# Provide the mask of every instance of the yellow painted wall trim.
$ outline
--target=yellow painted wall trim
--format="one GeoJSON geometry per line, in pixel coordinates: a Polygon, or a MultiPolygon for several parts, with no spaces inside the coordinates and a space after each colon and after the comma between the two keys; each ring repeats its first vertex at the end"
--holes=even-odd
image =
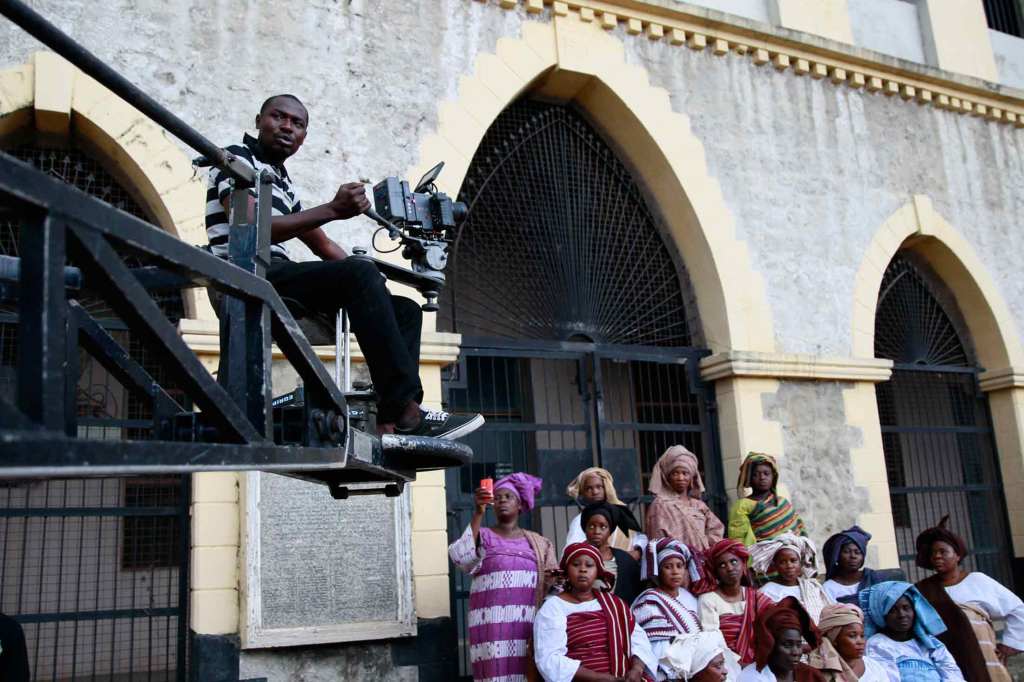
{"type": "Polygon", "coordinates": [[[1012,388],[1024,388],[1024,368],[1018,367],[1007,367],[1002,369],[988,370],[982,373],[979,378],[980,387],[983,392],[988,392],[999,391],[1012,388]]]}
{"type": "Polygon", "coordinates": [[[701,375],[706,382],[731,377],[761,377],[781,379],[837,381],[856,381],[874,383],[886,381],[891,377],[892,361],[878,358],[844,358],[826,357],[803,354],[776,354],[741,351],[728,351],[703,358],[700,363],[701,375]]]}
{"type": "Polygon", "coordinates": [[[645,69],[626,63],[622,41],[576,11],[551,14],[551,22],[524,21],[520,38],[500,38],[495,54],[480,54],[476,60],[473,74],[460,77],[457,99],[440,105],[438,130],[422,142],[418,164],[404,175],[416,178],[443,157],[447,166],[438,183],[443,191],[457,195],[475,151],[489,126],[507,105],[527,91],[575,103],[614,141],[647,187],[686,266],[695,291],[706,344],[717,351],[737,347],[766,352],[774,351],[775,339],[764,281],[752,266],[746,244],[735,236],[735,221],[716,179],[710,174],[701,140],[695,135],[686,116],[673,111],[667,90],[651,86],[645,69]]]}
{"type": "MultiPolygon", "coordinates": [[[[424,331],[421,338],[420,365],[435,365],[444,366],[455,362],[458,358],[462,335],[444,332],[424,331]]],[[[188,346],[199,356],[219,356],[220,351],[219,338],[219,326],[216,320],[204,320],[182,319],[179,324],[179,331],[188,346]]],[[[313,350],[320,359],[326,362],[333,361],[335,354],[334,345],[329,346],[314,346],[313,350]]],[[[361,362],[365,359],[354,335],[350,335],[353,360],[361,362]]],[[[284,355],[275,343],[272,347],[273,360],[284,360],[284,355]]]]}
{"type": "Polygon", "coordinates": [[[892,258],[901,248],[907,248],[924,257],[952,292],[969,328],[981,365],[985,367],[1024,367],[1024,353],[1014,319],[994,280],[968,241],[936,210],[927,196],[915,195],[912,200],[892,214],[877,230],[864,255],[855,280],[852,322],[852,356],[856,358],[870,358],[874,356],[874,331],[876,304],[883,275],[892,258]]]}
{"type": "Polygon", "coordinates": [[[768,0],[770,13],[777,24],[785,28],[820,36],[852,45],[854,41],[847,0],[768,0]]]}
{"type": "MultiPolygon", "coordinates": [[[[863,92],[881,92],[888,95],[901,94],[900,100],[907,103],[933,107],[961,115],[976,112],[978,104],[982,106],[984,119],[1024,129],[1024,91],[898,59],[824,38],[790,30],[776,30],[769,25],[690,5],[640,0],[571,0],[547,6],[552,17],[561,15],[551,7],[564,6],[566,15],[585,13],[596,24],[610,31],[622,25],[631,39],[666,40],[671,44],[702,51],[706,45],[714,46],[714,55],[753,60],[758,66],[772,61],[777,73],[786,73],[792,66],[797,74],[808,73],[831,85],[844,85],[863,92]],[[878,88],[863,88],[873,78],[878,88]],[[640,29],[640,33],[628,30],[630,26],[640,29]]],[[[517,6],[511,3],[502,7],[507,10],[517,6]]]]}
{"type": "MultiPolygon", "coordinates": [[[[31,63],[0,71],[0,138],[32,127],[49,136],[70,136],[103,161],[112,173],[152,215],[159,227],[189,243],[201,243],[206,241],[204,217],[205,183],[193,171],[190,160],[162,129],[114,94],[52,52],[37,52],[31,63]]],[[[183,292],[186,316],[212,316],[206,296],[196,296],[196,288],[183,292]]]]}

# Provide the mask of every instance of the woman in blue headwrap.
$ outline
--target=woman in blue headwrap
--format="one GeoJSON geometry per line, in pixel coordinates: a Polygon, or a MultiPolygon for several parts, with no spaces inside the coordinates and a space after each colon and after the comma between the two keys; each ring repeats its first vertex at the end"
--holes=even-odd
{"type": "Polygon", "coordinates": [[[936,637],[947,629],[938,614],[914,586],[906,582],[884,581],[859,593],[860,605],[865,614],[864,629],[867,639],[866,653],[899,672],[892,682],[965,682],[963,675],[949,651],[936,637]]]}
{"type": "Polygon", "coordinates": [[[868,543],[873,536],[858,526],[854,526],[833,535],[824,543],[822,556],[825,562],[826,580],[822,586],[827,594],[837,602],[858,605],[858,593],[877,583],[887,580],[904,580],[905,576],[901,570],[897,569],[876,570],[865,567],[868,543]]]}

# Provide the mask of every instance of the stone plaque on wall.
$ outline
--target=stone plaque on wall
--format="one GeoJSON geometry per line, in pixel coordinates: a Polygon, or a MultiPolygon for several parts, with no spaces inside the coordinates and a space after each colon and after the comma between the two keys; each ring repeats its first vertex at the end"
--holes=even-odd
{"type": "Polygon", "coordinates": [[[367,640],[415,634],[411,579],[409,490],[395,499],[381,495],[355,496],[345,500],[333,500],[325,486],[276,474],[247,473],[244,490],[246,518],[243,546],[245,573],[242,586],[243,615],[242,640],[244,648],[256,648],[367,640]]]}

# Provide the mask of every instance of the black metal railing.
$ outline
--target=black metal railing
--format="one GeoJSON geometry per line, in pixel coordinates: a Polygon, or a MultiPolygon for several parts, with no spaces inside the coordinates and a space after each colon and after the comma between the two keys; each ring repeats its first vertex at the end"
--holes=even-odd
{"type": "Polygon", "coordinates": [[[221,168],[232,177],[229,261],[224,261],[46,175],[8,155],[0,154],[0,198],[23,216],[19,230],[19,254],[0,267],[0,295],[16,302],[18,344],[15,401],[0,399],[0,420],[4,434],[0,471],[4,476],[54,476],[255,469],[298,475],[342,487],[342,483],[380,481],[391,494],[414,477],[416,470],[464,463],[472,454],[468,447],[451,441],[370,434],[350,428],[346,397],[330,377],[281,298],[263,276],[269,259],[272,173],[258,172],[218,147],[19,0],[0,0],[0,12],[202,155],[197,164],[221,168]],[[79,437],[75,394],[66,378],[76,362],[79,342],[130,391],[152,403],[154,438],[145,442],[97,440],[79,437]],[[209,287],[222,294],[221,374],[216,381],[178,334],[176,326],[154,301],[153,292],[209,287]],[[75,300],[81,289],[100,297],[119,319],[150,346],[185,394],[189,407],[180,404],[75,300]],[[275,445],[270,374],[272,336],[303,384],[304,399],[297,421],[297,447],[275,445]],[[124,254],[142,254],[148,267],[129,268],[124,254]],[[249,223],[249,193],[256,193],[255,218],[249,223]]]}

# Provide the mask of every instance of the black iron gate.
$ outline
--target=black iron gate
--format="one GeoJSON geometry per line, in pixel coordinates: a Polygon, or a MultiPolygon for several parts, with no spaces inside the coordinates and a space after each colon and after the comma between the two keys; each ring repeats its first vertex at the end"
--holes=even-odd
{"type": "MultiPolygon", "coordinates": [[[[0,611],[20,622],[25,632],[33,681],[118,680],[182,681],[186,680],[190,476],[166,476],[29,480],[0,478],[0,611]]],[[[76,432],[82,437],[113,441],[151,439],[154,421],[151,401],[120,381],[81,345],[75,367],[67,367],[66,383],[77,404],[76,432]]],[[[72,145],[55,148],[29,142],[4,151],[61,180],[138,217],[150,219],[129,193],[92,157],[72,145]]],[[[102,300],[81,296],[77,300],[128,353],[179,400],[184,399],[148,345],[131,332],[102,300]]],[[[17,307],[0,296],[0,396],[11,399],[16,392],[19,341],[17,307]]],[[[20,224],[29,217],[10,207],[0,205],[0,255],[18,256],[20,224]]],[[[157,298],[162,311],[174,321],[183,316],[182,296],[176,291],[157,298]]],[[[132,265],[144,265],[140,257],[132,265]]]]}
{"type": "MultiPolygon", "coordinates": [[[[475,453],[473,464],[447,472],[449,538],[453,540],[463,532],[472,514],[473,492],[480,479],[522,470],[540,476],[545,483],[533,514],[522,518],[523,525],[546,535],[561,551],[570,521],[579,510],[565,494],[566,485],[584,468],[600,464],[614,474],[618,494],[641,519],[648,498],[643,495],[653,463],[670,444],[682,443],[700,457],[710,493],[708,502],[724,519],[725,503],[712,388],[700,383],[697,365],[706,351],[687,348],[661,348],[580,343],[511,342],[506,340],[494,343],[465,338],[458,363],[448,370],[444,385],[448,409],[481,413],[488,419],[485,427],[467,438],[475,453]]],[[[469,675],[467,614],[470,578],[452,567],[450,577],[453,612],[460,643],[461,675],[469,675]]],[[[485,523],[494,523],[489,513],[485,523]]]]}
{"type": "Polygon", "coordinates": [[[987,397],[980,389],[968,332],[951,295],[931,272],[908,253],[894,257],[883,278],[876,314],[875,355],[895,361],[892,379],[877,385],[876,391],[893,515],[902,569],[915,581],[930,573],[914,565],[916,536],[948,513],[952,529],[965,537],[972,554],[964,561],[969,570],[979,570],[1013,588],[1012,545],[987,397]]]}
{"type": "Polygon", "coordinates": [[[0,482],[0,611],[20,622],[25,632],[33,681],[113,680],[185,681],[189,484],[187,475],[165,478],[107,478],[0,482]]]}

